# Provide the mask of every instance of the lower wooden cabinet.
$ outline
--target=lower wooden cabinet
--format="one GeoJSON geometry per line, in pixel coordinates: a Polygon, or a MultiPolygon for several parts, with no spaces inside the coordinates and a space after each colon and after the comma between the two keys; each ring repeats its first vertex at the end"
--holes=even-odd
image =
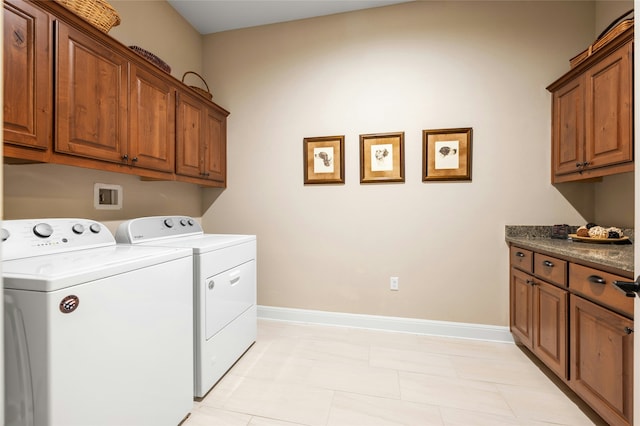
{"type": "Polygon", "coordinates": [[[571,364],[570,387],[611,425],[632,425],[633,391],[633,321],[625,317],[575,295],[571,295],[570,301],[571,345],[571,364]]]}
{"type": "Polygon", "coordinates": [[[556,286],[538,279],[517,269],[511,268],[511,291],[510,328],[515,337],[535,354],[552,370],[563,379],[567,380],[567,312],[568,292],[556,286]]]}
{"type": "Polygon", "coordinates": [[[628,426],[633,424],[633,300],[614,288],[613,282],[617,280],[628,280],[625,277],[517,247],[510,247],[510,328],[515,340],[534,354],[611,426],[628,426]]]}

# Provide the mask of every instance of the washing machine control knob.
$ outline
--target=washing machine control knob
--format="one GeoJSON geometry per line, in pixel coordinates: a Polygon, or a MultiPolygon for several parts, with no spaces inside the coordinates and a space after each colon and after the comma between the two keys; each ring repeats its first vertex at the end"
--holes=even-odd
{"type": "Polygon", "coordinates": [[[75,224],[74,226],[73,224],[72,231],[76,234],[83,234],[85,230],[84,226],[81,224],[75,224]]]}
{"type": "Polygon", "coordinates": [[[42,238],[46,238],[50,237],[53,233],[53,229],[50,224],[44,223],[38,223],[33,227],[33,231],[35,235],[42,238]]]}
{"type": "Polygon", "coordinates": [[[93,233],[98,234],[101,230],[100,224],[94,223],[90,225],[90,231],[93,233]]]}
{"type": "Polygon", "coordinates": [[[173,220],[170,218],[168,218],[164,220],[164,224],[169,228],[172,228],[174,225],[173,220]]]}
{"type": "Polygon", "coordinates": [[[191,227],[192,226],[194,225],[194,221],[192,219],[188,219],[188,223],[191,227]]]}
{"type": "Polygon", "coordinates": [[[4,241],[5,241],[9,238],[10,234],[10,233],[7,229],[3,228],[0,231],[1,240],[4,241]]]}
{"type": "Polygon", "coordinates": [[[183,218],[183,219],[180,220],[180,224],[183,226],[186,226],[187,224],[187,220],[183,218]]]}

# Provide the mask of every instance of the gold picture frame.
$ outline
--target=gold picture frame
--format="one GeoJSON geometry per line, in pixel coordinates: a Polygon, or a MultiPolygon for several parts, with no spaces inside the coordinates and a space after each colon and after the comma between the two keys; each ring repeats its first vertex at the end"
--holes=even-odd
{"type": "Polygon", "coordinates": [[[342,184],[345,182],[344,163],[344,135],[336,136],[312,137],[304,138],[303,149],[304,184],[342,184]]]}
{"type": "Polygon", "coordinates": [[[423,130],[423,164],[422,181],[433,181],[472,180],[471,174],[472,134],[472,128],[452,128],[449,129],[423,130]]]}
{"type": "Polygon", "coordinates": [[[395,133],[366,134],[360,135],[360,183],[366,183],[399,182],[405,182],[404,167],[404,132],[397,132],[395,133]]]}

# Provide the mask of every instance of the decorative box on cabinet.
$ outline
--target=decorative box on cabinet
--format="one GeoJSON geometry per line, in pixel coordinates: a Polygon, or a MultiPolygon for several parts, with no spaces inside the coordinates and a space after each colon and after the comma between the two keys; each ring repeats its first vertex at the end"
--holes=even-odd
{"type": "Polygon", "coordinates": [[[4,75],[3,97],[4,95],[3,128],[4,156],[14,161],[42,162],[47,160],[50,152],[52,133],[52,104],[53,50],[51,44],[50,15],[26,1],[19,0],[3,1],[4,75]]]}
{"type": "Polygon", "coordinates": [[[556,374],[581,398],[610,425],[627,426],[632,425],[633,391],[633,300],[614,288],[613,281],[628,281],[625,277],[574,262],[569,259],[562,259],[515,246],[510,246],[510,329],[515,339],[540,359],[556,374]]]}
{"type": "Polygon", "coordinates": [[[552,93],[552,179],[554,183],[595,178],[618,173],[633,171],[633,26],[622,33],[598,51],[546,88],[552,93]]]}

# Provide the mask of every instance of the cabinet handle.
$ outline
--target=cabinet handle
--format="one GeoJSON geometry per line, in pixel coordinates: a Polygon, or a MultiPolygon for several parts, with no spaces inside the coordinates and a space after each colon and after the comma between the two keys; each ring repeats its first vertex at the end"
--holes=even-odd
{"type": "Polygon", "coordinates": [[[133,157],[131,161],[133,162],[137,162],[138,161],[138,157],[136,156],[137,157],[133,157]]]}
{"type": "Polygon", "coordinates": [[[590,275],[587,280],[591,283],[596,284],[606,284],[606,280],[598,276],[594,275],[590,275]]]}
{"type": "Polygon", "coordinates": [[[519,251],[515,253],[515,256],[518,257],[525,257],[525,254],[521,252],[520,253],[519,251]]]}
{"type": "Polygon", "coordinates": [[[578,162],[576,164],[576,168],[578,168],[582,167],[582,163],[578,162]]]}
{"type": "Polygon", "coordinates": [[[121,157],[123,161],[127,162],[129,157],[127,156],[129,155],[125,154],[121,157]]]}
{"type": "Polygon", "coordinates": [[[634,330],[632,328],[628,327],[624,327],[624,331],[627,335],[631,334],[634,330]]]}
{"type": "Polygon", "coordinates": [[[551,261],[545,260],[543,263],[543,265],[549,267],[553,267],[554,265],[551,261]]]}
{"type": "Polygon", "coordinates": [[[527,278],[526,283],[533,286],[537,285],[537,284],[534,280],[530,280],[528,279],[527,278]]]}
{"type": "Polygon", "coordinates": [[[586,161],[582,163],[582,166],[585,167],[589,165],[590,163],[587,161],[586,161]]]}

